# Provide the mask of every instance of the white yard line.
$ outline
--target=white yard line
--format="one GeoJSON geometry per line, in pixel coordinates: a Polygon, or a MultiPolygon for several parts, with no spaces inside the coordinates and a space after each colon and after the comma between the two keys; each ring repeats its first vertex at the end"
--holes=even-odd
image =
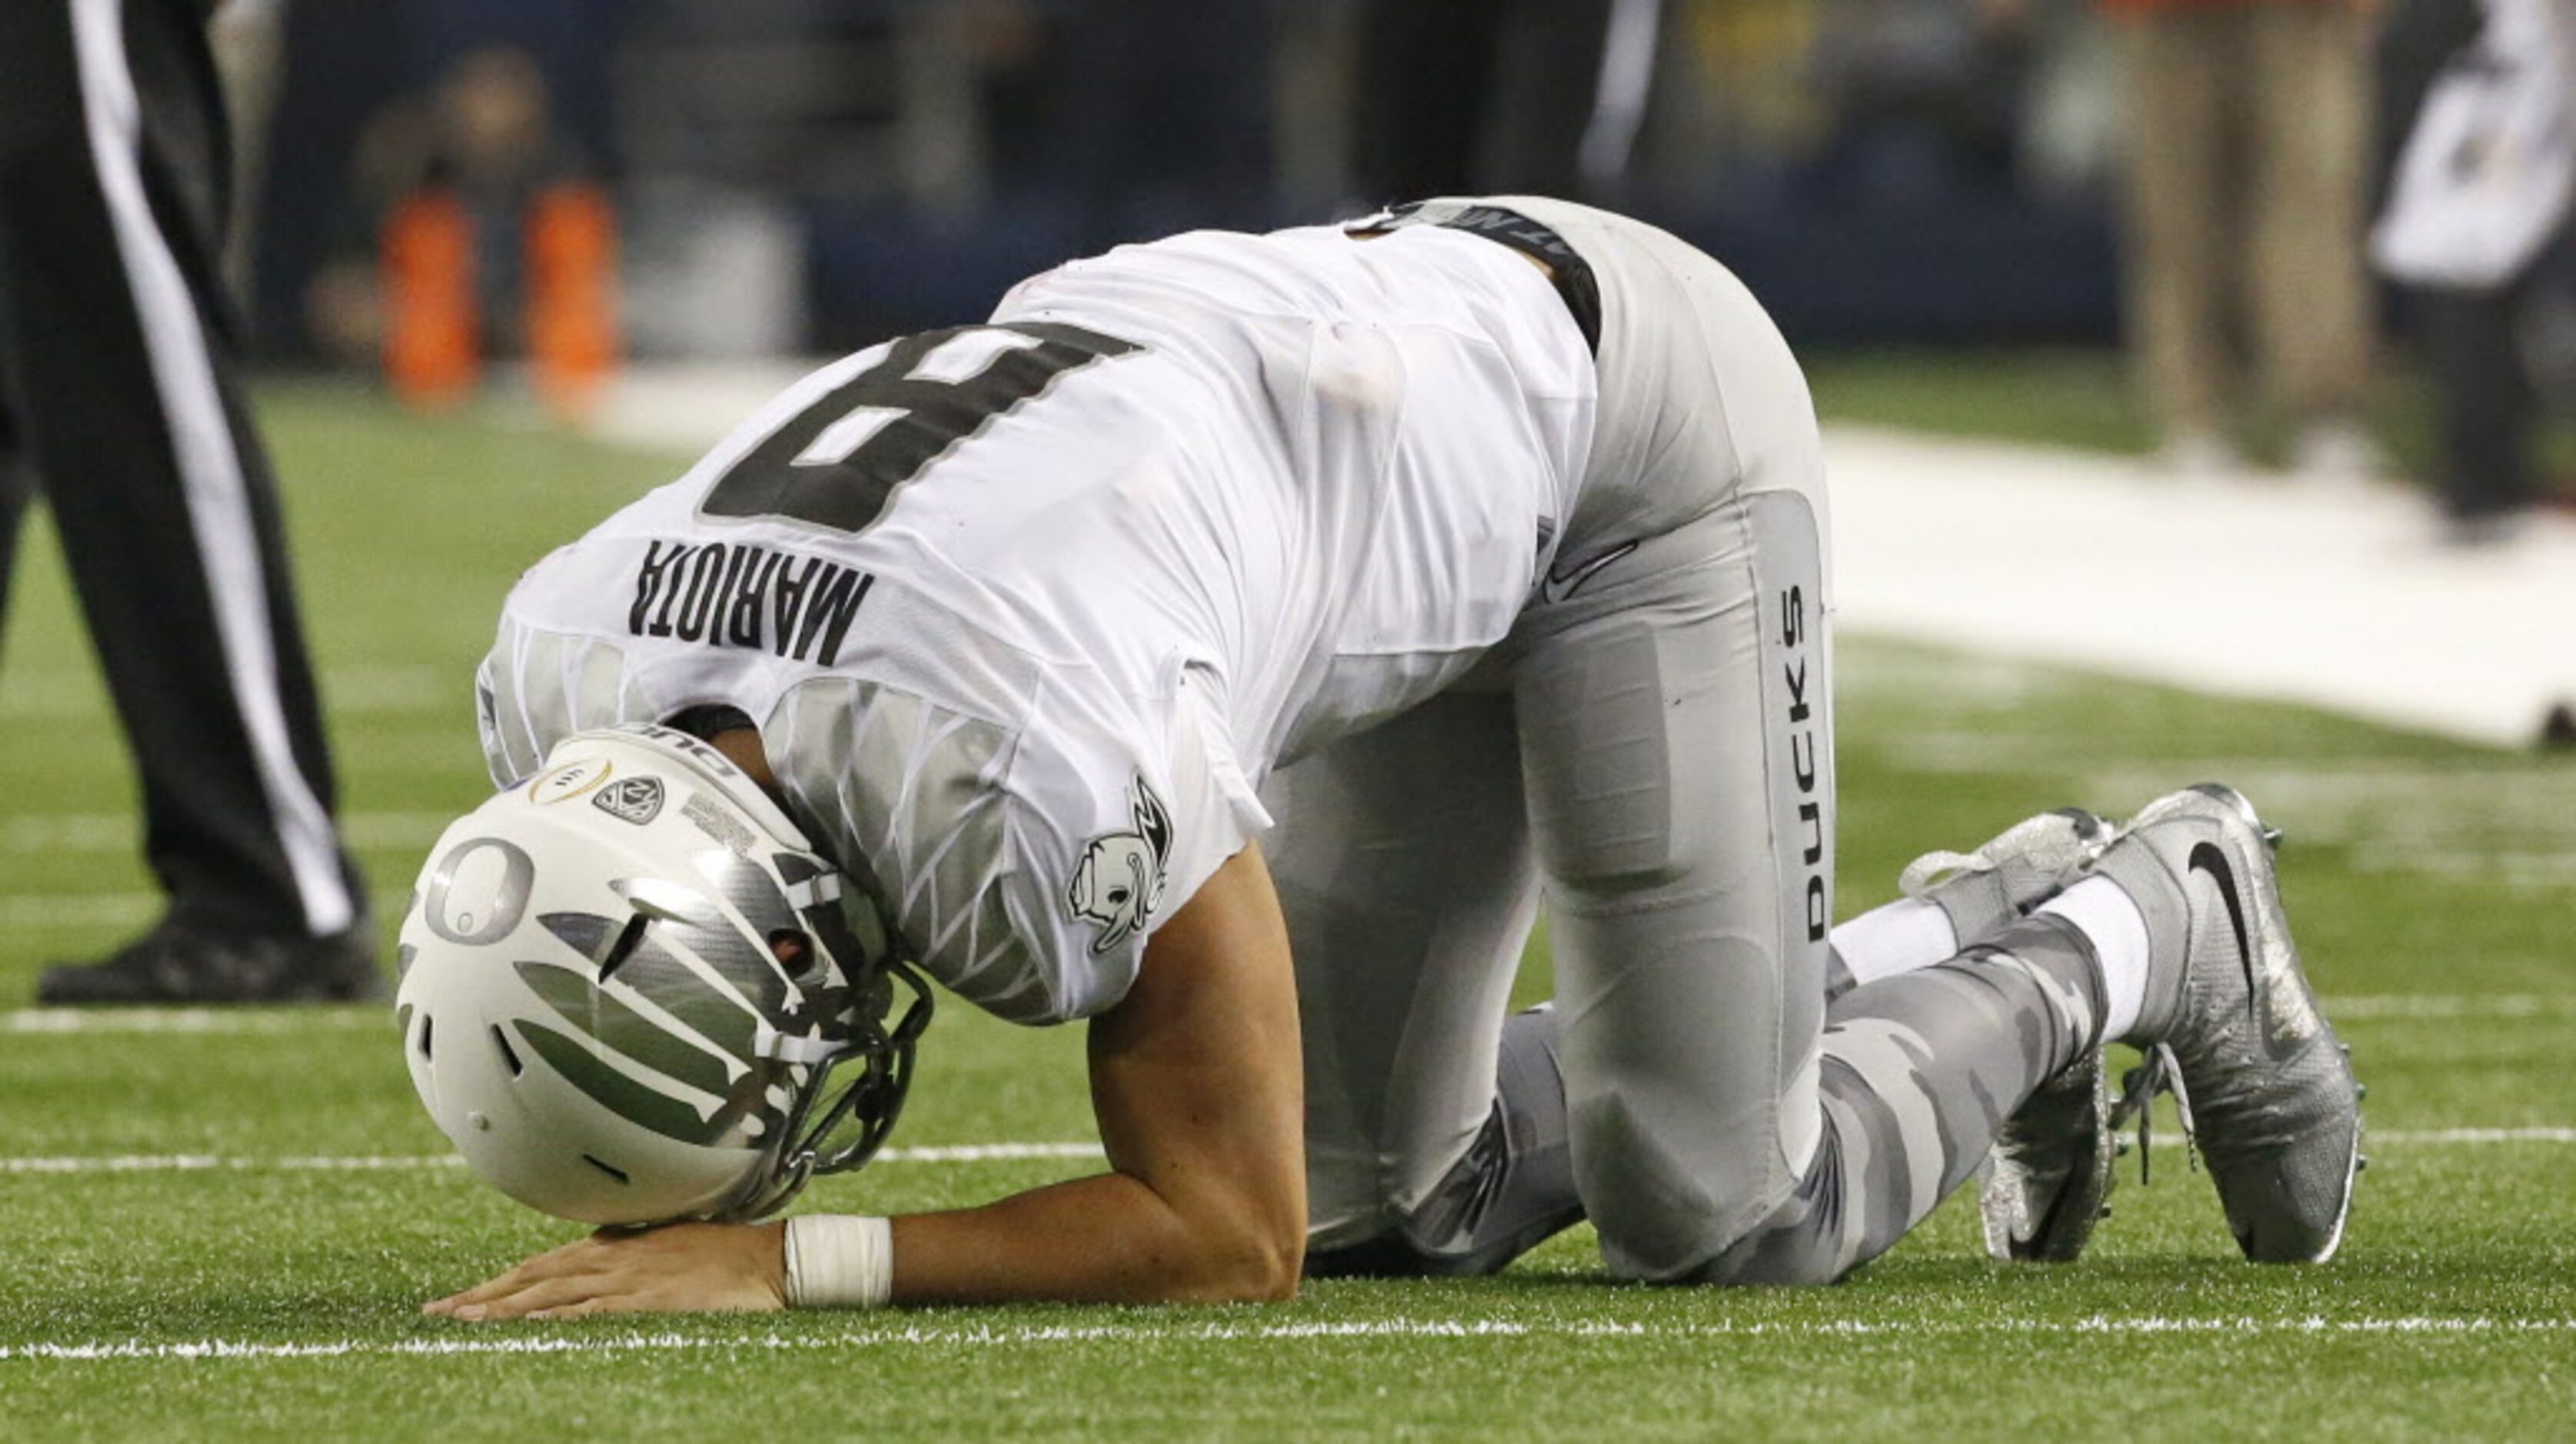
{"type": "Polygon", "coordinates": [[[69,894],[21,894],[0,896],[0,930],[19,932],[48,929],[77,929],[134,925],[148,921],[160,911],[164,901],[159,894],[134,892],[69,894]]]}
{"type": "MultiPolygon", "coordinates": [[[[441,1170],[463,1166],[456,1155],[307,1155],[263,1156],[174,1154],[0,1157],[0,1174],[95,1174],[221,1172],[351,1172],[441,1170]]],[[[877,1163],[968,1163],[1039,1160],[1098,1161],[1103,1155],[1097,1142],[1061,1141],[890,1147],[877,1154],[877,1163]]],[[[2576,1146],[2576,1126],[2529,1126],[2368,1130],[2365,1147],[2576,1146]]],[[[2151,1139],[2156,1147],[2181,1146],[2183,1140],[2168,1133],[2151,1139]]]]}
{"type": "MultiPolygon", "coordinates": [[[[356,715],[449,716],[470,735],[472,712],[471,671],[424,663],[346,664],[324,670],[320,690],[334,718],[356,715]]],[[[103,719],[108,713],[103,686],[90,668],[47,670],[13,669],[0,687],[0,720],[58,721],[103,719]]]]}
{"type": "MultiPolygon", "coordinates": [[[[208,1172],[433,1170],[461,1167],[464,1161],[456,1155],[358,1155],[244,1156],[177,1154],[28,1157],[0,1157],[0,1174],[59,1174],[208,1172]]],[[[1098,1143],[1066,1141],[891,1147],[881,1150],[873,1161],[896,1163],[958,1163],[1058,1159],[1096,1160],[1104,1156],[1098,1143]]]]}
{"type": "MultiPolygon", "coordinates": [[[[0,1035],[233,1034],[275,1035],[313,1031],[392,1032],[391,1008],[340,1005],[303,1008],[239,1008],[31,1009],[0,1010],[0,1035]]],[[[2524,994],[2456,995],[2428,994],[2385,994],[2377,995],[2327,995],[2321,1004],[2331,1020],[2383,1022],[2576,1018],[2576,995],[2524,994]]],[[[0,917],[4,917],[6,900],[0,900],[0,917]]]]}
{"type": "Polygon", "coordinates": [[[2474,995],[2397,994],[2377,995],[2326,996],[2319,1005],[2337,1025],[2347,1021],[2491,1019],[2513,1019],[2547,1017],[2576,1017],[2576,996],[2521,994],[2474,995]]]}
{"type": "Polygon", "coordinates": [[[1624,1338],[1651,1340],[1714,1338],[1829,1338],[1885,1335],[2110,1336],[2168,1334],[2225,1336],[2558,1335],[2576,1332],[2576,1317],[2416,1316],[2095,1316],[2071,1320],[1999,1318],[1713,1322],[1702,1323],[1408,1319],[1231,1324],[1153,1323],[941,1327],[916,1324],[794,1335],[775,1333],[733,1338],[664,1333],[604,1338],[516,1330],[397,1339],[272,1342],[220,1339],[173,1343],[139,1340],[0,1345],[0,1361],[82,1362],[135,1360],[293,1359],[723,1352],[803,1353],[865,1348],[940,1346],[970,1348],[1099,1343],[1260,1343],[1389,1338],[1624,1338]]]}
{"type": "MultiPolygon", "coordinates": [[[[2363,1147],[2371,1151],[2386,1146],[2485,1146],[2530,1144],[2551,1145],[2576,1144],[2576,1127],[2556,1126],[2469,1127],[2429,1129],[2375,1129],[2364,1126],[2363,1147]]],[[[2161,1148],[2186,1146],[2187,1139],[2170,1132],[2152,1135],[2150,1145],[2161,1148]]]]}
{"type": "MultiPolygon", "coordinates": [[[[123,811],[21,815],[0,821],[0,854],[42,855],[57,854],[126,854],[140,848],[140,815],[123,811]]],[[[340,816],[340,834],[349,845],[362,849],[415,849],[424,852],[454,817],[433,812],[363,811],[340,816]]]]}
{"type": "Polygon", "coordinates": [[[67,1035],[163,1034],[270,1035],[315,1032],[395,1032],[391,1006],[317,1006],[290,1008],[157,1008],[107,1009],[32,1008],[0,1011],[0,1034],[67,1035]]]}
{"type": "Polygon", "coordinates": [[[2481,1145],[2525,1143],[2576,1144],[2576,1127],[2554,1126],[2521,1126],[2517,1127],[2470,1127],[2424,1130],[2364,1130],[2364,1140],[2367,1147],[2383,1144],[2416,1145],[2481,1145]]]}

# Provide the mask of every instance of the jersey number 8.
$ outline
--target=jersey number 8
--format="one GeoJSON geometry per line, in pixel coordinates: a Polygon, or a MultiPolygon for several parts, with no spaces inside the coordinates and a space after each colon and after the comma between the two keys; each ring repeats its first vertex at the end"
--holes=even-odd
{"type": "Polygon", "coordinates": [[[831,389],[759,442],[712,483],[699,508],[703,516],[791,519],[855,535],[878,522],[896,490],[997,418],[1044,394],[1065,375],[1145,348],[1080,326],[1049,322],[1016,322],[930,331],[887,344],[881,359],[831,389]]]}

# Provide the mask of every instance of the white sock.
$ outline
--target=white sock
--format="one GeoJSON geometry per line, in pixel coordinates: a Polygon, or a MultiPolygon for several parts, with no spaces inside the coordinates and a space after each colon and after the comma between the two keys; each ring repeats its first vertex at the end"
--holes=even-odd
{"type": "Polygon", "coordinates": [[[1948,913],[1934,902],[1916,898],[1902,898],[1857,916],[1833,929],[1829,941],[1859,985],[1933,966],[1957,955],[1960,946],[1948,913]]]}
{"type": "Polygon", "coordinates": [[[2123,1040],[2135,1027],[2142,1008],[2150,955],[2147,924],[2135,901],[2109,877],[2085,878],[2038,910],[2066,918],[2091,941],[2104,978],[2106,1019],[2101,1038],[2107,1041],[2123,1040]]]}

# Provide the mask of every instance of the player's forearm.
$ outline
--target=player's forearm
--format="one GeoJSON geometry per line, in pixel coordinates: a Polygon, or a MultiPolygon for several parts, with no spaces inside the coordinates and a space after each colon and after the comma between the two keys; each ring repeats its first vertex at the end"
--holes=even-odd
{"type": "Polygon", "coordinates": [[[914,1304],[1028,1301],[1103,1302],[1220,1302],[1280,1299],[1294,1295],[1304,1242],[1246,1225],[1262,1209],[1227,1210],[1212,1199],[1197,1207],[1177,1206],[1136,1178],[1113,1173],[1053,1185],[970,1210],[899,1217],[893,1225],[893,1302],[914,1304]]]}

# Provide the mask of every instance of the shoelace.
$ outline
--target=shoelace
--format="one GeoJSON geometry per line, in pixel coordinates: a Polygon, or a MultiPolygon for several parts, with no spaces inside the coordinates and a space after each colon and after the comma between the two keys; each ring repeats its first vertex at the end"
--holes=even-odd
{"type": "Polygon", "coordinates": [[[1997,860],[1981,854],[1967,854],[1937,849],[1916,858],[1900,873],[1898,883],[1901,893],[1910,898],[1919,898],[1941,883],[1963,874],[1991,872],[1998,866],[1997,860]]]}
{"type": "Polygon", "coordinates": [[[2109,1127],[2115,1132],[2135,1116],[2142,1188],[2150,1183],[2152,1103],[2158,1093],[2170,1094],[2175,1102],[2186,1149],[2187,1166],[2196,1172],[2200,1165],[2192,1107],[2178,1062],[2169,1045],[2157,1043],[2148,1050],[2143,1064],[2123,1074],[2122,1095],[2112,1110],[2109,1127]]]}

